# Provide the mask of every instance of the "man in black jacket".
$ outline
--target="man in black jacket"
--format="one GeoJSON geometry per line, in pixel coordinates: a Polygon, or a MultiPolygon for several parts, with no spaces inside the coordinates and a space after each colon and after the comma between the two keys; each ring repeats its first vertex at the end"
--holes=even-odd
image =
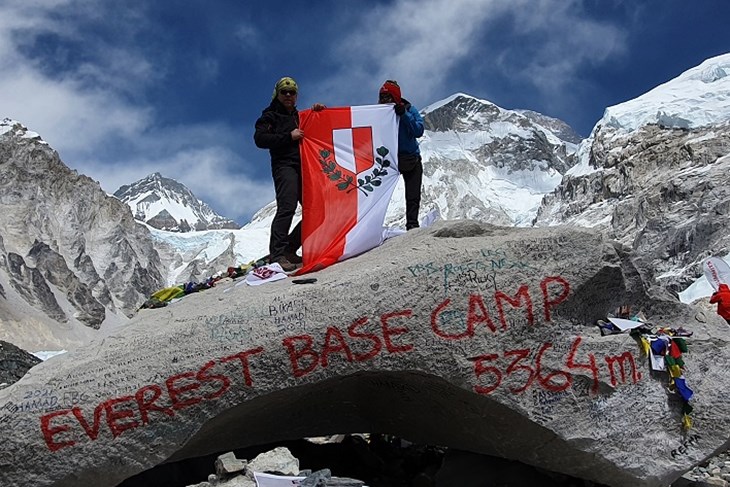
{"type": "MultiPolygon", "coordinates": [[[[302,258],[296,254],[301,244],[301,222],[289,233],[291,225],[297,206],[302,200],[301,162],[298,142],[304,137],[304,133],[299,127],[299,118],[296,106],[298,87],[294,79],[285,76],[276,83],[270,105],[264,109],[260,118],[256,121],[254,139],[258,148],[270,149],[272,174],[275,188],[277,208],[271,227],[269,251],[269,263],[278,262],[284,271],[294,271],[302,262],[302,258]]],[[[324,105],[317,103],[311,107],[316,111],[324,109],[324,105]]]]}

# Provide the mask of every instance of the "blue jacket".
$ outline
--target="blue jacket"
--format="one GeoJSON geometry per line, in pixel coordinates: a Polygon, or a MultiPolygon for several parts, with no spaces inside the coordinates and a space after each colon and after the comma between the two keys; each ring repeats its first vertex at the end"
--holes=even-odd
{"type": "Polygon", "coordinates": [[[424,131],[424,121],[417,109],[410,104],[407,100],[403,99],[402,100],[406,107],[406,111],[400,118],[398,140],[398,154],[420,154],[419,145],[417,139],[423,135],[424,131]]]}

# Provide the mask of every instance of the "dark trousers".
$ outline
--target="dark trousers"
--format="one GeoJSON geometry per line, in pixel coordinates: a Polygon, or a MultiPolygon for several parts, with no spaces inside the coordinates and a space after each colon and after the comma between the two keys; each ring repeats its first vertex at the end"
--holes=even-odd
{"type": "Polygon", "coordinates": [[[297,207],[297,203],[301,203],[302,198],[301,167],[283,166],[272,166],[272,173],[276,196],[277,209],[271,225],[270,246],[269,245],[270,260],[273,261],[287,253],[295,253],[301,245],[301,222],[289,233],[292,221],[297,207]]]}
{"type": "Polygon", "coordinates": [[[409,156],[399,155],[399,169],[404,179],[405,187],[406,219],[406,229],[419,228],[419,222],[418,218],[421,198],[421,190],[423,170],[422,161],[420,155],[416,156],[409,156]]]}

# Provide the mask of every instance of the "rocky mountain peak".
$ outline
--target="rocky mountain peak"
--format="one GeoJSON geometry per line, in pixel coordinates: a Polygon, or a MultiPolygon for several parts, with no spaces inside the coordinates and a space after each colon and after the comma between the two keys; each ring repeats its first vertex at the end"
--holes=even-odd
{"type": "Polygon", "coordinates": [[[435,132],[483,130],[489,129],[491,123],[498,120],[502,111],[498,106],[485,100],[481,100],[465,94],[457,93],[446,99],[424,108],[424,122],[427,130],[435,132]]]}
{"type": "Polygon", "coordinates": [[[149,231],[134,221],[128,207],[102,190],[99,183],[68,168],[53,149],[36,134],[17,122],[6,119],[0,125],[0,269],[0,318],[4,326],[0,330],[0,338],[32,350],[79,344],[89,339],[105,320],[121,322],[134,314],[147,296],[162,285],[159,256],[152,245],[149,231]]]}
{"type": "MultiPolygon", "coordinates": [[[[527,225],[534,217],[543,195],[551,191],[559,182],[563,175],[574,163],[575,144],[561,138],[544,125],[533,122],[531,118],[516,111],[503,109],[492,103],[462,93],[458,93],[422,109],[426,131],[420,142],[424,168],[422,203],[423,213],[436,208],[444,219],[467,218],[476,219],[499,225],[527,225]]],[[[404,214],[405,203],[400,192],[396,190],[387,216],[404,214]]],[[[388,224],[399,222],[389,219],[388,224]]]]}
{"type": "Polygon", "coordinates": [[[633,100],[607,108],[604,115],[578,150],[579,162],[568,171],[556,189],[545,197],[535,220],[536,225],[570,224],[593,228],[633,249],[635,257],[645,269],[651,269],[663,286],[677,293],[683,292],[701,273],[701,262],[710,255],[727,255],[730,242],[728,235],[730,198],[730,88],[730,55],[722,55],[708,60],[633,100]]]}
{"type": "Polygon", "coordinates": [[[433,132],[485,132],[514,134],[524,136],[533,131],[542,131],[549,137],[553,137],[570,144],[577,144],[583,139],[566,122],[531,110],[511,110],[502,108],[487,100],[479,99],[463,93],[457,93],[447,98],[423,109],[425,128],[433,132]]]}
{"type": "Polygon", "coordinates": [[[547,129],[554,134],[560,139],[573,144],[578,144],[584,139],[576,131],[565,122],[559,119],[545,115],[541,113],[530,110],[519,109],[515,112],[522,114],[533,122],[547,129]]]}
{"type": "Polygon", "coordinates": [[[0,123],[0,136],[7,134],[9,134],[21,139],[31,139],[43,144],[46,144],[38,133],[29,130],[20,122],[5,117],[0,123]]]}
{"type": "Polygon", "coordinates": [[[209,206],[200,200],[183,184],[173,179],[162,176],[159,172],[155,172],[129,185],[122,186],[113,194],[130,207],[135,218],[155,228],[175,232],[188,232],[193,230],[236,229],[240,227],[236,222],[218,214],[209,206]]]}

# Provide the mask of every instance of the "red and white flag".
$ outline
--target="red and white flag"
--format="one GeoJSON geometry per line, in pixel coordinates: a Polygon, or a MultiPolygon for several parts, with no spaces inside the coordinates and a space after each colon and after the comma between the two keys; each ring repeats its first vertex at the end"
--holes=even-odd
{"type": "Polygon", "coordinates": [[[716,292],[721,284],[730,284],[730,267],[724,259],[717,257],[710,257],[703,262],[703,268],[705,276],[716,292]]]}
{"type": "Polygon", "coordinates": [[[385,214],[399,175],[397,168],[398,121],[392,105],[369,105],[326,109],[321,111],[303,110],[300,114],[300,126],[306,135],[300,145],[303,184],[302,225],[303,266],[296,274],[301,274],[321,269],[334,263],[362,253],[382,244],[385,214]]]}

